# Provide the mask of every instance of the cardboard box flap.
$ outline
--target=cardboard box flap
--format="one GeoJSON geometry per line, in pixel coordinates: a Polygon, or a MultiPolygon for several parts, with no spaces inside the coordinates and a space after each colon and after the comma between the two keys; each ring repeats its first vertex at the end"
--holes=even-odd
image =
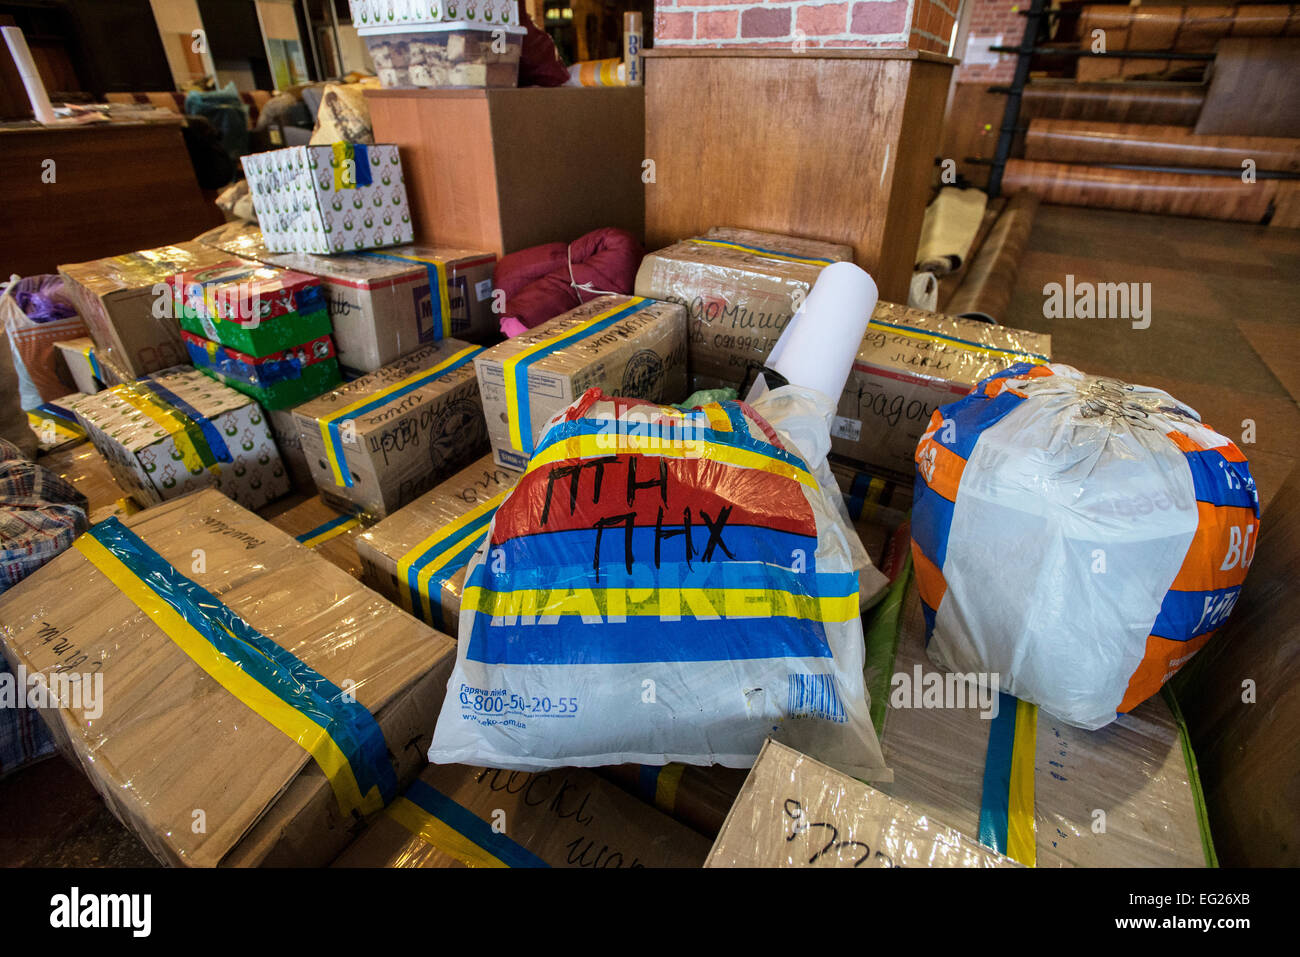
{"type": "Polygon", "coordinates": [[[1051,339],[1049,335],[924,311],[889,302],[879,302],[864,337],[854,366],[892,371],[905,376],[970,387],[1017,362],[1040,363],[1050,361],[1051,339]]]}
{"type": "Polygon", "coordinates": [[[876,789],[771,739],[764,745],[706,860],[705,867],[992,867],[1017,866],[1012,861],[958,831],[876,789]]]}
{"type": "Polygon", "coordinates": [[[347,409],[359,435],[381,428],[433,397],[458,386],[474,376],[473,358],[481,349],[458,339],[447,338],[417,350],[374,372],[358,378],[295,408],[294,412],[302,428],[320,428],[313,423],[347,409]],[[423,373],[432,374],[424,382],[423,373]],[[439,366],[446,367],[435,376],[439,366]]]}
{"type": "MultiPolygon", "coordinates": [[[[248,665],[234,669],[197,630],[187,632],[177,616],[150,617],[131,596],[162,608],[147,587],[112,563],[112,548],[88,541],[99,529],[0,598],[0,632],[10,664],[50,676],[60,668],[70,673],[103,674],[102,714],[66,705],[48,714],[63,730],[94,783],[122,819],[133,825],[161,860],[197,865],[216,865],[269,808],[311,758],[306,749],[263,715],[272,714],[288,728],[302,727],[302,711],[267,691],[271,685],[228,683],[253,673],[248,665]]],[[[154,556],[209,593],[237,618],[295,660],[279,659],[333,707],[346,710],[345,690],[372,716],[446,656],[451,642],[408,616],[278,530],[214,491],[204,491],[142,511],[122,522],[154,556]]],[[[358,781],[381,765],[362,760],[358,781]]]]}

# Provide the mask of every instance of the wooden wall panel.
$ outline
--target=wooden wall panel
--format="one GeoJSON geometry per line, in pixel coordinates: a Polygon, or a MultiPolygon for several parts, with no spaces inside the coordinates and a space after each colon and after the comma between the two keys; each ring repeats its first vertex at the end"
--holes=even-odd
{"type": "Polygon", "coordinates": [[[1025,145],[1025,159],[1086,164],[1129,164],[1243,169],[1243,159],[1253,159],[1257,170],[1300,172],[1300,138],[1201,136],[1186,127],[1065,120],[1035,119],[1030,122],[1025,145]]]}
{"type": "Polygon", "coordinates": [[[1252,184],[1243,183],[1239,177],[1108,169],[1100,167],[1013,159],[1006,166],[1003,184],[1005,190],[1027,189],[1039,195],[1044,203],[1259,223],[1266,217],[1276,192],[1276,181],[1262,180],[1252,184]]]}
{"type": "Polygon", "coordinates": [[[884,298],[905,302],[920,227],[933,178],[952,60],[913,51],[824,51],[813,53],[661,49],[646,52],[646,156],[655,162],[656,182],[646,187],[647,246],[656,248],[722,224],[785,233],[852,245],[857,263],[872,273],[884,298]]]}
{"type": "Polygon", "coordinates": [[[958,171],[975,185],[983,189],[987,184],[990,168],[986,165],[966,162],[970,158],[993,160],[1007,99],[1006,95],[988,92],[988,83],[959,83],[954,84],[949,102],[940,149],[940,157],[955,159],[958,171]]]}

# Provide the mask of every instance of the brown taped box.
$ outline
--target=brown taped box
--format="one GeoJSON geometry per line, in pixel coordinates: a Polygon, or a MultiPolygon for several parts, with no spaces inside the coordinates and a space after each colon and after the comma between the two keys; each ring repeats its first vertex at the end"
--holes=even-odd
{"type": "Polygon", "coordinates": [[[763,365],[789,319],[812,288],[822,268],[830,262],[853,260],[853,252],[849,246],[749,230],[715,226],[703,237],[684,240],[644,257],[635,281],[636,295],[679,303],[689,311],[689,371],[704,383],[696,388],[740,387],[751,365],[763,365]],[[731,243],[769,251],[765,253],[725,247],[715,243],[731,243]]]}
{"type": "Polygon", "coordinates": [[[718,766],[696,766],[673,763],[662,767],[628,764],[605,767],[597,771],[601,776],[711,840],[716,837],[748,774],[748,770],[718,766]]]}
{"type": "Polygon", "coordinates": [[[229,259],[228,254],[198,242],[187,242],[93,261],[58,266],[67,291],[85,322],[96,347],[96,357],[109,375],[127,382],[140,376],[190,361],[173,314],[169,279],[178,273],[211,265],[229,259]]]}
{"type": "MultiPolygon", "coordinates": [[[[42,712],[66,752],[76,758],[111,809],[166,863],[198,866],[263,864],[321,866],[332,860],[356,831],[357,819],[343,813],[326,777],[305,749],[217,682],[75,546],[0,597],[0,633],[9,665],[50,676],[57,668],[103,673],[102,716],[90,721],[81,709],[67,706],[42,712]]],[[[254,628],[337,686],[347,686],[374,716],[384,736],[400,793],[421,767],[455,656],[451,640],[413,619],[283,533],[211,489],[144,510],[122,522],[164,559],[213,595],[254,628]]]]}
{"type": "Polygon", "coordinates": [[[491,309],[495,254],[472,250],[414,245],[385,248],[374,252],[333,256],[270,252],[264,245],[260,228],[249,224],[230,223],[199,235],[196,241],[242,257],[319,277],[325,292],[340,366],[359,372],[372,372],[433,340],[433,310],[427,264],[408,259],[435,259],[446,265],[451,336],[482,344],[500,340],[499,324],[491,309]]]}
{"type": "Polygon", "coordinates": [[[709,849],[707,840],[585,769],[560,769],[531,773],[452,765],[429,765],[403,799],[398,799],[334,864],[339,867],[444,867],[491,866],[495,860],[514,866],[546,866],[562,868],[700,867],[709,849]],[[504,825],[504,832],[493,828],[495,821],[504,825]]]}
{"type": "MultiPolygon", "coordinates": [[[[457,637],[460,606],[464,586],[465,566],[460,566],[440,584],[438,597],[440,610],[420,608],[413,611],[412,596],[406,584],[398,575],[398,563],[410,552],[420,545],[438,554],[454,545],[456,540],[424,543],[461,517],[512,488],[522,473],[497,465],[489,454],[355,537],[355,545],[366,583],[407,610],[453,637],[457,637]]],[[[485,527],[477,533],[480,542],[486,535],[485,527]]]]}
{"type": "Polygon", "coordinates": [[[832,424],[832,451],[848,459],[871,466],[903,483],[912,482],[914,450],[935,409],[967,395],[978,382],[1019,362],[1039,363],[1050,358],[1051,336],[918,310],[892,303],[879,302],[866,331],[832,424]]]}
{"type": "Polygon", "coordinates": [[[487,438],[474,363],[466,362],[422,386],[360,416],[352,418],[355,442],[343,441],[344,461],[354,485],[338,484],[327,457],[319,420],[447,361],[472,346],[451,338],[420,349],[379,370],[343,385],[293,409],[303,451],[323,500],[336,508],[377,519],[395,512],[450,474],[487,451],[487,438]]]}
{"type": "Polygon", "coordinates": [[[771,739],[767,740],[709,854],[705,867],[1016,867],[1016,863],[927,814],[771,739]]]}
{"type": "MultiPolygon", "coordinates": [[[[830,469],[841,491],[850,515],[865,544],[864,526],[874,526],[893,529],[902,523],[912,505],[913,485],[911,481],[903,481],[891,472],[883,472],[842,459],[832,454],[828,459],[830,469]]],[[[874,562],[877,554],[868,547],[874,562]]]]}
{"type": "Polygon", "coordinates": [[[362,580],[362,566],[357,553],[356,540],[363,528],[360,520],[347,513],[342,513],[328,505],[317,494],[301,500],[297,497],[268,507],[259,511],[259,515],[357,580],[362,580]]]}
{"type": "MultiPolygon", "coordinates": [[[[527,366],[529,421],[523,425],[536,443],[547,421],[591,388],[600,388],[607,396],[623,396],[664,403],[678,402],[686,397],[687,326],[685,308],[674,303],[652,302],[595,335],[584,336],[527,366]]],[[[514,397],[506,395],[504,362],[538,343],[564,336],[582,322],[640,302],[632,297],[603,295],[477,355],[475,363],[493,456],[500,465],[523,471],[530,457],[525,450],[515,448],[510,439],[510,417],[516,414],[514,397]]]]}
{"type": "Polygon", "coordinates": [[[295,490],[312,494],[316,492],[315,479],[302,447],[302,439],[292,408],[287,409],[266,410],[266,420],[273,439],[280,453],[282,462],[295,490]]]}

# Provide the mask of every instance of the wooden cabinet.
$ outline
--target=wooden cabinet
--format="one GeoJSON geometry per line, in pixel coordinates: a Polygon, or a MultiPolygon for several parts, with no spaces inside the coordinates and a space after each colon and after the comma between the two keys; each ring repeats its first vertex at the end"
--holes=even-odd
{"type": "Polygon", "coordinates": [[[642,163],[645,156],[643,90],[639,88],[526,88],[490,90],[367,90],[376,143],[396,143],[400,148],[406,184],[418,242],[483,250],[500,254],[551,241],[568,241],[604,225],[624,228],[641,238],[644,230],[642,163]]]}
{"type": "Polygon", "coordinates": [[[936,173],[935,167],[953,59],[915,50],[865,51],[704,50],[660,48],[646,51],[646,157],[654,161],[655,183],[645,186],[647,247],[653,249],[720,225],[766,230],[851,245],[858,264],[873,274],[883,298],[905,303],[924,211],[936,173]]]}

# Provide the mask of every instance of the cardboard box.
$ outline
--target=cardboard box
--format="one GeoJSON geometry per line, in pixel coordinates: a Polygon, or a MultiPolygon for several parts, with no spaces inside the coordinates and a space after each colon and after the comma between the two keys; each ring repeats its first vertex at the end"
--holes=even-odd
{"type": "Polygon", "coordinates": [[[186,371],[161,374],[77,400],[73,410],[94,445],[107,460],[117,482],[145,507],[209,486],[255,510],[289,491],[289,480],[258,403],[193,369],[186,371]]]}
{"type": "Polygon", "coordinates": [[[266,410],[266,420],[294,489],[314,496],[317,491],[313,473],[302,447],[302,437],[292,409],[266,410]]]}
{"type": "Polygon", "coordinates": [[[306,459],[324,501],[343,511],[353,511],[375,519],[391,514],[487,450],[487,436],[472,358],[478,349],[456,339],[446,339],[423,348],[378,371],[347,383],[293,410],[306,459]]]}
{"type": "Polygon", "coordinates": [[[1012,867],[1016,864],[924,812],[770,739],[764,745],[705,862],[706,867],[1012,867]]]}
{"type": "Polygon", "coordinates": [[[635,282],[636,295],[680,303],[689,311],[690,373],[703,377],[697,388],[718,387],[708,382],[740,387],[752,363],[762,366],[787,323],[826,265],[838,261],[853,261],[851,247],[749,230],[715,227],[702,237],[683,240],[644,257],[635,282]]]}
{"type": "Polygon", "coordinates": [[[1164,697],[1157,695],[1098,731],[1086,731],[1063,723],[1040,709],[1004,694],[985,699],[998,708],[984,708],[969,685],[963,707],[957,707],[955,681],[952,701],[929,689],[943,689],[945,674],[926,657],[924,620],[914,580],[905,595],[893,666],[881,742],[895,778],[884,790],[917,810],[983,839],[984,807],[1004,809],[996,842],[1008,856],[1030,866],[1199,867],[1207,865],[1198,810],[1199,784],[1184,752],[1183,733],[1164,697]],[[1017,778],[1020,788],[1011,788],[1014,765],[1031,772],[1017,778]]]}
{"type": "Polygon", "coordinates": [[[914,450],[935,409],[967,394],[980,380],[1019,362],[1040,363],[1050,360],[1051,336],[918,310],[880,301],[866,331],[832,424],[832,452],[874,467],[904,483],[912,482],[914,450]]]}
{"type": "Polygon", "coordinates": [[[400,159],[396,145],[327,144],[307,145],[247,155],[241,159],[265,243],[270,251],[327,254],[411,243],[414,238],[400,159]]]}
{"type": "Polygon", "coordinates": [[[28,423],[37,440],[38,452],[52,452],[71,445],[87,442],[87,434],[71,409],[85,394],[77,392],[45,403],[26,411],[28,423]]]}
{"type": "Polygon", "coordinates": [[[65,290],[85,321],[96,347],[96,356],[107,374],[122,383],[188,361],[175,316],[169,280],[178,272],[208,267],[230,257],[201,243],[189,242],[82,263],[61,265],[58,271],[65,281],[65,290]]]}
{"type": "Polygon", "coordinates": [[[337,867],[553,867],[586,868],[699,867],[708,851],[707,840],[584,769],[561,769],[533,774],[458,765],[429,765],[400,800],[394,802],[336,862],[337,867]]]}
{"type": "Polygon", "coordinates": [[[516,0],[488,0],[466,6],[443,0],[350,0],[351,21],[358,30],[402,24],[436,23],[448,21],[490,25],[519,25],[519,19],[516,0]]]}
{"type": "Polygon", "coordinates": [[[316,277],[248,260],[230,259],[211,267],[178,273],[172,280],[176,301],[176,310],[182,330],[254,356],[266,356],[330,334],[331,330],[322,286],[316,277]]]}
{"type": "Polygon", "coordinates": [[[355,541],[366,583],[407,610],[452,637],[456,637],[466,567],[477,545],[481,543],[497,506],[522,473],[496,464],[489,454],[360,534],[355,541]]]}
{"type": "Polygon", "coordinates": [[[628,764],[605,767],[597,771],[601,776],[711,840],[716,838],[748,775],[748,770],[718,766],[698,766],[673,763],[662,766],[628,764]]]}
{"type": "Polygon", "coordinates": [[[0,598],[0,635],[9,664],[49,676],[59,668],[88,680],[103,674],[99,716],[73,696],[43,713],[66,752],[74,755],[109,806],[166,864],[324,866],[354,837],[358,819],[401,792],[421,765],[454,657],[454,643],[416,621],[277,529],[210,489],[94,528],[66,552],[0,598]],[[355,749],[335,730],[336,748],[321,734],[317,753],[339,757],[339,770],[331,780],[295,736],[320,732],[321,724],[309,724],[304,709],[354,729],[355,749]],[[231,627],[243,641],[223,641],[231,627]]]}
{"type": "Polygon", "coordinates": [[[332,339],[328,334],[264,356],[254,356],[196,335],[186,330],[182,334],[191,359],[197,369],[234,389],[255,399],[265,410],[282,409],[302,403],[338,385],[341,377],[332,339]]]}
{"type": "Polygon", "coordinates": [[[54,343],[68,368],[79,393],[88,395],[97,393],[109,384],[107,375],[101,366],[96,355],[93,340],[88,337],[73,339],[54,343]]]}
{"type": "Polygon", "coordinates": [[[495,254],[463,249],[408,245],[371,252],[333,256],[270,252],[262,242],[260,229],[242,224],[229,224],[201,235],[198,239],[232,254],[319,277],[324,287],[339,362],[345,369],[362,373],[374,371],[425,344],[433,342],[438,332],[482,345],[500,339],[498,318],[491,311],[495,254]],[[444,291],[436,300],[430,295],[430,289],[444,291]]]}
{"type": "Polygon", "coordinates": [[[282,508],[281,503],[263,510],[261,515],[274,526],[294,537],[296,541],[320,555],[359,581],[362,579],[362,566],[358,556],[356,541],[363,528],[362,522],[357,516],[336,510],[323,502],[319,495],[315,495],[282,508]]]}
{"type": "Polygon", "coordinates": [[[687,336],[685,308],[677,304],[624,296],[604,296],[586,303],[479,354],[475,362],[494,460],[510,469],[523,470],[546,422],[592,387],[601,389],[605,394],[669,403],[685,399],[687,336]]]}
{"type": "Polygon", "coordinates": [[[904,520],[911,507],[913,491],[912,480],[903,481],[891,472],[880,471],[833,456],[828,458],[828,464],[840,489],[851,518],[859,529],[865,524],[882,526],[891,529],[898,527],[904,520]]]}

